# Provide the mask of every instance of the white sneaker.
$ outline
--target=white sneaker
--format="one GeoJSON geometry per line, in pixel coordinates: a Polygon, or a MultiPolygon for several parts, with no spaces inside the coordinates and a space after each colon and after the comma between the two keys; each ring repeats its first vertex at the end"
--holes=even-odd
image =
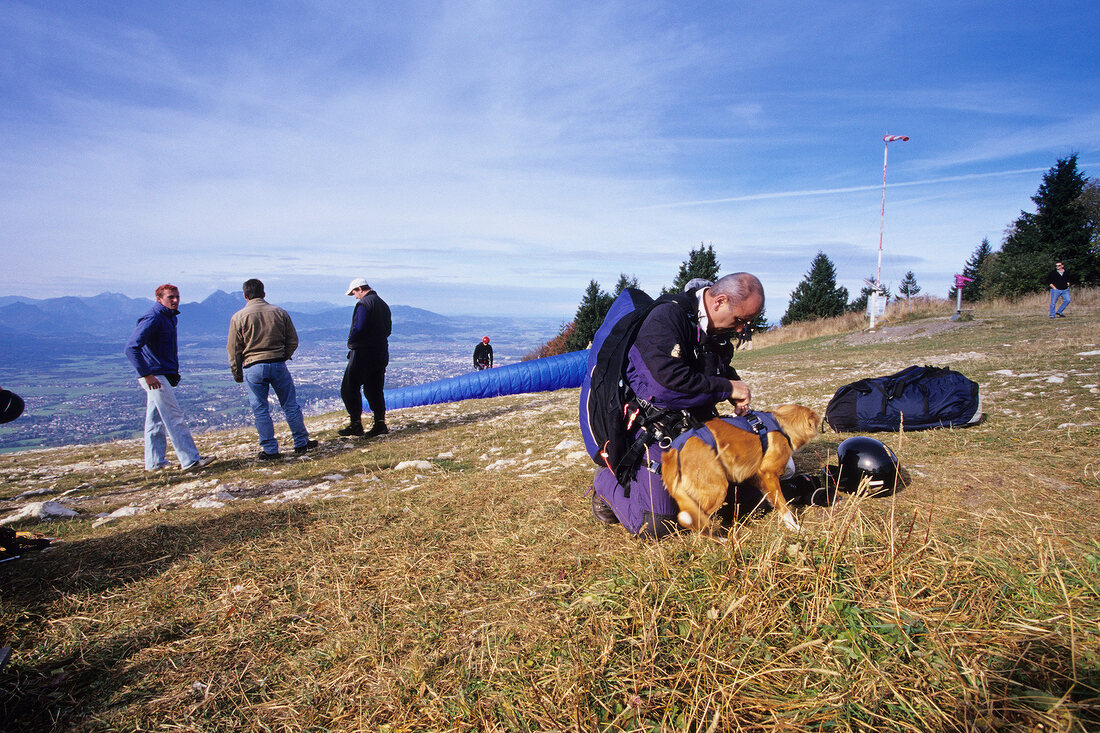
{"type": "Polygon", "coordinates": [[[203,456],[205,457],[200,457],[198,461],[183,468],[182,471],[194,471],[208,466],[216,460],[216,456],[203,456]]]}

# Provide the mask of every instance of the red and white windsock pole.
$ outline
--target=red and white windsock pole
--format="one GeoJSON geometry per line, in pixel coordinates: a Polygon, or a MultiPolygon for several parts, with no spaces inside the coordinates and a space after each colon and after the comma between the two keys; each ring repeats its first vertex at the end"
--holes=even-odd
{"type": "MultiPolygon", "coordinates": [[[[880,223],[880,238],[878,250],[878,259],[875,282],[876,291],[881,293],[881,266],[884,232],[887,156],[888,145],[890,142],[905,141],[909,141],[910,137],[899,135],[890,135],[888,134],[883,136],[884,146],[884,153],[882,199],[880,223]]],[[[875,312],[872,307],[870,319],[870,327],[872,330],[875,326],[875,312]]]]}

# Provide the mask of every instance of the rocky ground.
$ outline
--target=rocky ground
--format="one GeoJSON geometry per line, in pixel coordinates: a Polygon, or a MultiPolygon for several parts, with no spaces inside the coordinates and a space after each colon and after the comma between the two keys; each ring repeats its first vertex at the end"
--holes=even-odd
{"type": "MultiPolygon", "coordinates": [[[[206,433],[196,438],[202,454],[216,456],[215,464],[191,473],[174,467],[154,472],[145,472],[140,440],[12,453],[0,457],[0,513],[0,524],[92,516],[97,527],[123,517],[182,508],[218,509],[232,503],[262,502],[267,504],[346,497],[372,491],[410,492],[434,473],[454,468],[518,472],[520,476],[534,477],[553,473],[564,466],[590,462],[573,424],[560,419],[561,433],[540,446],[520,444],[509,446],[467,444],[405,458],[389,457],[370,463],[368,458],[386,454],[401,442],[402,431],[469,423],[471,402],[409,409],[390,414],[391,435],[369,441],[336,436],[335,431],[346,423],[346,418],[335,414],[306,420],[312,435],[322,440],[318,448],[305,454],[284,453],[281,460],[269,463],[256,460],[257,446],[254,430],[242,429],[206,433]]],[[[510,421],[530,419],[534,413],[575,409],[575,390],[537,396],[518,413],[503,405],[483,416],[486,426],[506,425],[510,421]]],[[[277,436],[287,446],[289,435],[277,436]]]]}

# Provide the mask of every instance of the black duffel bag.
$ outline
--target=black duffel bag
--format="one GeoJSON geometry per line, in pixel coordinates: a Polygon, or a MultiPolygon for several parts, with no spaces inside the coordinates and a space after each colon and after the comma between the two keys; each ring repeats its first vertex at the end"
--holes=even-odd
{"type": "Polygon", "coordinates": [[[926,366],[912,366],[892,375],[865,379],[842,386],[835,393],[825,410],[825,421],[835,432],[911,431],[945,427],[961,427],[978,423],[983,415],[978,384],[950,368],[926,366]]]}

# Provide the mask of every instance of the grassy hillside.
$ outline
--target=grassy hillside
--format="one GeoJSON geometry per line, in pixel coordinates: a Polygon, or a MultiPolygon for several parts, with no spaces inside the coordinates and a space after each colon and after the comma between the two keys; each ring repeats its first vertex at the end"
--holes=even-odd
{"type": "MultiPolygon", "coordinates": [[[[916,364],[949,365],[981,383],[986,420],[974,428],[880,436],[896,450],[910,478],[907,488],[889,499],[850,498],[831,509],[807,509],[798,536],[782,530],[773,515],[754,516],[718,540],[693,535],[642,543],[591,519],[586,496],[594,466],[577,455],[576,391],[501,398],[393,412],[389,437],[367,443],[337,438],[338,415],[309,421],[322,450],[272,466],[254,463],[255,436],[246,430],[200,436],[200,448],[222,459],[200,475],[143,474],[138,442],[0,455],[3,508],[64,496],[82,517],[48,525],[20,525],[64,540],[52,548],[0,566],[0,634],[16,651],[0,679],[0,713],[11,730],[223,730],[270,731],[571,730],[1086,731],[1100,729],[1100,599],[1097,594],[1100,403],[1100,297],[1077,293],[1068,319],[1049,320],[1039,299],[975,310],[970,321],[949,321],[944,313],[897,315],[876,333],[838,332],[795,341],[762,338],[736,362],[759,408],[794,400],[821,410],[840,384],[916,364]],[[129,506],[143,513],[96,524],[96,515],[129,506]],[[212,496],[223,508],[192,508],[193,502],[212,496]]],[[[801,471],[821,468],[846,435],[828,433],[795,457],[801,471]]]]}

